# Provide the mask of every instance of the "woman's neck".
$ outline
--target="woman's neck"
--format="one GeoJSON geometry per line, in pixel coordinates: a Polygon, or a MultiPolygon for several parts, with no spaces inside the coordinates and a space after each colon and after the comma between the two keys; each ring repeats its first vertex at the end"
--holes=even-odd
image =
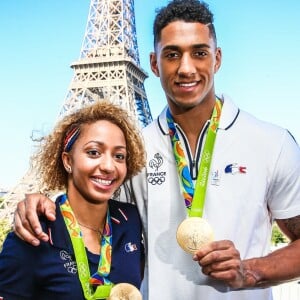
{"type": "Polygon", "coordinates": [[[96,229],[102,227],[105,222],[108,208],[108,202],[109,200],[101,202],[95,203],[83,198],[82,195],[77,192],[74,192],[72,187],[68,189],[67,196],[68,200],[76,218],[77,222],[81,223],[88,227],[96,229]]]}

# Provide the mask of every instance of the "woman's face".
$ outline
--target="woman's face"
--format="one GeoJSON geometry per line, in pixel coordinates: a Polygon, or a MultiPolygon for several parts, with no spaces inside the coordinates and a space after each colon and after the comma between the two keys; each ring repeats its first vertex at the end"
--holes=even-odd
{"type": "Polygon", "coordinates": [[[72,171],[69,175],[68,188],[68,193],[72,192],[72,195],[80,196],[86,200],[93,203],[97,203],[109,200],[113,194],[123,182],[126,176],[127,171],[126,158],[127,153],[125,136],[120,128],[116,125],[106,120],[100,120],[92,124],[85,124],[81,129],[80,134],[69,153],[64,153],[63,158],[64,164],[70,166],[72,171]]]}

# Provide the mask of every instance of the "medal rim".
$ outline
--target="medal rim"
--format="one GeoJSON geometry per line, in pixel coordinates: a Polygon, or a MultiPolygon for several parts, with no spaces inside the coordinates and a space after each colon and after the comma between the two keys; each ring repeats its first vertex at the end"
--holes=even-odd
{"type": "Polygon", "coordinates": [[[142,300],[142,295],[138,288],[133,285],[129,283],[118,283],[112,287],[108,300],[110,299],[114,300],[119,299],[124,299],[119,297],[125,297],[127,299],[138,300],[142,300]],[[122,293],[122,295],[119,294],[122,293]]]}
{"type": "Polygon", "coordinates": [[[189,217],[181,222],[178,227],[177,229],[176,236],[177,242],[182,249],[187,252],[193,254],[201,247],[208,243],[213,241],[214,239],[214,234],[213,230],[211,226],[207,220],[201,217],[189,217]],[[203,225],[205,225],[206,229],[207,229],[204,235],[203,232],[203,227],[200,226],[198,232],[202,235],[200,236],[204,236],[207,241],[207,242],[202,243],[197,241],[197,249],[189,247],[185,242],[189,235],[189,232],[186,231],[184,234],[183,230],[184,226],[185,226],[190,223],[199,223],[199,225],[203,225]],[[201,220],[201,224],[199,222],[199,220],[201,220]]]}

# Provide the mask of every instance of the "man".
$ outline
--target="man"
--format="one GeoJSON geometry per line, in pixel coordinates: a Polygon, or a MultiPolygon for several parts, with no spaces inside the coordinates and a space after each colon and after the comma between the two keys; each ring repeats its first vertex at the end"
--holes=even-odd
{"type": "MultiPolygon", "coordinates": [[[[158,11],[154,24],[154,52],[150,56],[151,69],[159,77],[166,96],[168,105],[154,122],[143,130],[147,153],[147,170],[128,183],[126,194],[134,197],[143,219],[147,242],[149,271],[145,273],[148,284],[149,299],[198,299],[213,300],[272,299],[271,289],[265,287],[300,276],[300,154],[299,147],[287,131],[261,121],[242,111],[227,97],[215,95],[214,76],[220,67],[222,58],[221,51],[217,44],[212,14],[207,5],[196,0],[174,0],[158,11]],[[205,244],[191,255],[180,248],[176,239],[177,226],[189,216],[193,216],[196,210],[196,217],[204,217],[213,229],[215,241],[205,244]],[[292,242],[282,249],[270,253],[271,226],[274,219],[292,242]],[[202,204],[193,209],[193,203],[202,202],[202,204]]],[[[24,202],[19,205],[15,223],[16,229],[25,240],[38,244],[37,239],[20,224],[29,228],[28,219],[40,239],[47,239],[46,235],[41,233],[35,213],[36,207],[50,218],[53,211],[52,204],[41,195],[33,195],[26,200],[28,221],[24,219],[24,202]]]]}

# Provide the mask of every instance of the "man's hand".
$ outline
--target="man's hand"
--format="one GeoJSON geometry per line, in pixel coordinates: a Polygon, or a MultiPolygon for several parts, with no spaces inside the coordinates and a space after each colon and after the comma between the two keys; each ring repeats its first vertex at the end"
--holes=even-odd
{"type": "Polygon", "coordinates": [[[36,193],[34,194],[26,194],[25,199],[18,203],[17,208],[15,212],[14,219],[14,231],[20,238],[33,245],[36,246],[40,244],[40,240],[44,241],[48,241],[49,238],[47,234],[43,232],[39,220],[38,215],[44,215],[48,220],[53,221],[55,220],[55,203],[43,194],[36,193]]]}
{"type": "Polygon", "coordinates": [[[205,245],[198,250],[193,257],[193,261],[198,261],[198,263],[202,268],[202,272],[206,275],[218,280],[224,281],[228,285],[233,288],[242,288],[247,287],[254,286],[259,279],[254,276],[247,268],[244,264],[240,257],[239,251],[237,250],[232,242],[227,240],[221,241],[215,241],[206,245],[205,245]]]}

